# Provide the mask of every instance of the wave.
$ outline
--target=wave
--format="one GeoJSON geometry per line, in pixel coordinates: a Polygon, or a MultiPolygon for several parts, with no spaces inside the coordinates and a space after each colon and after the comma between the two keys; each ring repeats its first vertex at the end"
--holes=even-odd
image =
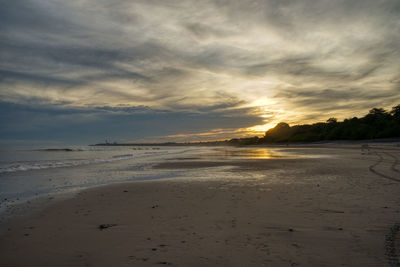
{"type": "Polygon", "coordinates": [[[166,153],[164,152],[157,152],[159,153],[153,152],[155,153],[137,154],[139,155],[127,154],[114,156],[110,158],[100,158],[87,160],[71,161],[58,161],[46,162],[26,164],[16,164],[11,166],[0,168],[0,174],[5,173],[10,173],[22,171],[38,170],[45,169],[55,168],[68,167],[72,167],[86,165],[111,162],[123,160],[127,160],[137,158],[141,158],[145,157],[158,155],[166,153]]]}
{"type": "MultiPolygon", "coordinates": [[[[50,152],[74,152],[93,151],[112,151],[120,148],[118,147],[85,147],[73,148],[68,147],[64,148],[50,148],[36,149],[31,151],[50,152]]],[[[160,148],[156,147],[131,147],[132,150],[160,150],[160,148]]]]}
{"type": "Polygon", "coordinates": [[[39,149],[35,151],[39,151],[56,152],[68,152],[79,151],[83,151],[82,149],[78,149],[66,148],[50,148],[46,149],[39,149]]]}
{"type": "Polygon", "coordinates": [[[94,148],[90,147],[88,148],[52,148],[36,149],[31,151],[48,152],[75,152],[92,151],[109,151],[113,149],[101,148],[94,148]]]}

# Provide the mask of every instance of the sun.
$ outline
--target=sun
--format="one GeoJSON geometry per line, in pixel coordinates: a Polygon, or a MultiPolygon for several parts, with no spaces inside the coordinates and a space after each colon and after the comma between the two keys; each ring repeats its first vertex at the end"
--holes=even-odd
{"type": "Polygon", "coordinates": [[[250,132],[254,132],[254,134],[263,134],[268,130],[274,127],[277,124],[274,122],[270,122],[268,123],[259,125],[251,126],[253,127],[249,127],[246,129],[250,132]]]}

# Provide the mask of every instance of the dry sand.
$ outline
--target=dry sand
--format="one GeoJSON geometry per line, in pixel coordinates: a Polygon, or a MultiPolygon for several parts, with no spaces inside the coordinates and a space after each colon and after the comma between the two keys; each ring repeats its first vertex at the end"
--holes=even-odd
{"type": "Polygon", "coordinates": [[[14,219],[2,227],[9,230],[0,237],[0,266],[156,266],[160,265],[185,266],[398,266],[398,259],[400,211],[400,182],[399,165],[400,151],[396,149],[374,149],[367,154],[362,154],[359,148],[323,148],[296,148],[294,152],[329,155],[321,157],[286,159],[253,159],[218,162],[202,160],[183,159],[161,164],[155,168],[214,168],[217,173],[218,165],[230,166],[219,179],[182,179],[109,185],[80,192],[73,198],[52,204],[29,216],[14,219]],[[107,224],[103,230],[98,227],[102,224],[107,224]]]}

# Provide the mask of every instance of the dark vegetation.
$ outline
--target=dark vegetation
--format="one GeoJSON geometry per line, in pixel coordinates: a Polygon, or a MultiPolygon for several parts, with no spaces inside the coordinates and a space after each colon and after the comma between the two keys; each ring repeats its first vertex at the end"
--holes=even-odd
{"type": "Polygon", "coordinates": [[[382,108],[373,108],[365,116],[360,118],[354,117],[340,122],[335,118],[330,118],[325,122],[309,124],[289,126],[289,124],[282,122],[266,132],[264,137],[260,138],[233,139],[229,141],[241,144],[257,144],[283,142],[310,142],[332,140],[353,140],[374,139],[400,137],[400,105],[396,105],[390,112],[382,108]]]}

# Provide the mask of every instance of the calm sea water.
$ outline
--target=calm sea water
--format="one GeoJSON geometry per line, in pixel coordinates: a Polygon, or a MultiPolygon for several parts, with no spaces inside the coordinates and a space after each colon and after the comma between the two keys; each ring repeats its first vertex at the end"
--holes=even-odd
{"type": "Polygon", "coordinates": [[[152,164],[193,152],[198,149],[187,147],[103,147],[76,146],[74,147],[44,148],[8,148],[0,150],[0,203],[15,201],[45,194],[94,186],[108,183],[139,180],[168,178],[179,174],[179,172],[155,170],[151,168],[152,164]]]}

